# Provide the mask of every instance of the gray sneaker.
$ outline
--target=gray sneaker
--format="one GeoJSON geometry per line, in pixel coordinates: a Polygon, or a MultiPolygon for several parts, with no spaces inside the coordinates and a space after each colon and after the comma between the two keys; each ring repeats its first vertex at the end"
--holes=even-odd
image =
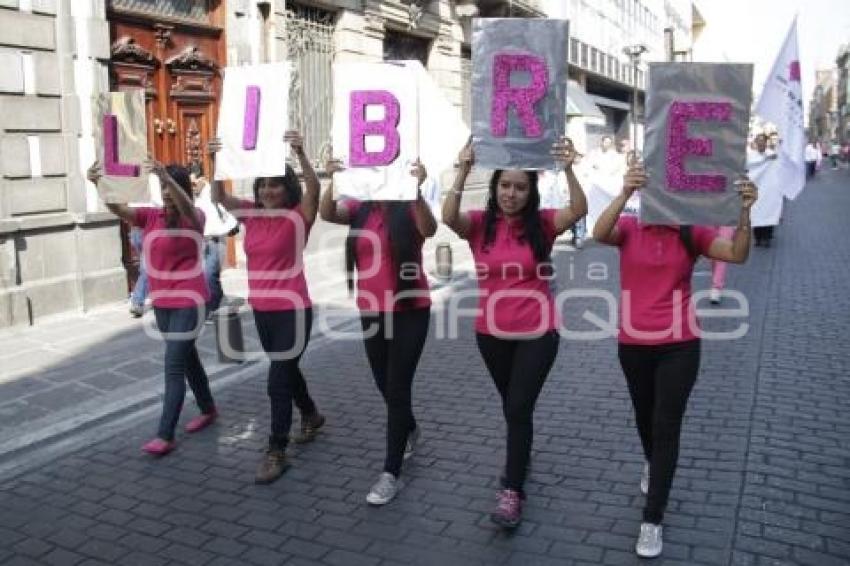
{"type": "Polygon", "coordinates": [[[382,472],[379,477],[377,482],[371,487],[370,491],[366,497],[366,501],[372,505],[384,505],[390,502],[397,494],[401,487],[401,483],[393,474],[386,472],[382,472]]]}
{"type": "Polygon", "coordinates": [[[649,464],[645,463],[642,470],[640,481],[640,490],[645,497],[648,493],[649,485],[649,464]]]}
{"type": "Polygon", "coordinates": [[[659,556],[662,551],[662,526],[644,522],[641,524],[639,537],[635,547],[637,555],[643,558],[653,558],[659,556]]]}
{"type": "Polygon", "coordinates": [[[409,432],[403,457],[404,460],[407,460],[413,456],[416,445],[418,443],[420,436],[420,431],[419,427],[418,427],[409,432]]]}

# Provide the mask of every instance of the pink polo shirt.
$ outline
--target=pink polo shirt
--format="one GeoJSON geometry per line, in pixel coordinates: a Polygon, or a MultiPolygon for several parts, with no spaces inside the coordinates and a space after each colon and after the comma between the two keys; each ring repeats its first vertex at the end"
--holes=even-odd
{"type": "Polygon", "coordinates": [[[252,201],[242,200],[239,209],[231,212],[245,225],[244,247],[246,255],[249,293],[248,302],[256,311],[281,311],[307,308],[312,305],[304,273],[303,254],[312,224],[307,221],[300,205],[290,209],[278,209],[270,210],[258,207],[252,201]]]}
{"type": "MultiPolygon", "coordinates": [[[[624,344],[655,345],[682,342],[698,338],[699,328],[691,298],[691,279],[696,258],[690,255],[681,239],[678,226],[641,225],[635,215],[621,215],[616,226],[619,233],[621,293],[619,313],[619,342],[624,344]]],[[[694,225],[692,230],[695,252],[705,256],[717,235],[716,229],[694,225]]]]}
{"type": "Polygon", "coordinates": [[[203,212],[195,208],[201,230],[195,227],[186,219],[181,217],[176,229],[186,232],[182,234],[170,233],[166,223],[166,214],[163,207],[140,207],[134,209],[133,224],[143,229],[143,249],[153,307],[166,308],[190,308],[206,303],[210,298],[203,270],[203,228],[205,220],[203,212]]]}
{"type": "MultiPolygon", "coordinates": [[[[429,308],[431,304],[428,281],[422,263],[422,248],[424,240],[415,229],[415,245],[418,251],[414,264],[404,267],[402,274],[414,279],[412,290],[419,293],[410,300],[400,303],[394,299],[397,289],[397,270],[393,265],[389,234],[389,225],[381,208],[376,204],[372,208],[362,228],[363,233],[358,236],[355,249],[357,258],[357,306],[361,311],[376,312],[384,312],[423,308],[429,308]]],[[[350,220],[354,218],[362,205],[360,201],[350,199],[340,204],[347,208],[350,220]]],[[[410,223],[414,222],[414,203],[410,203],[410,223]]]]}
{"type": "MultiPolygon", "coordinates": [[[[527,241],[519,241],[522,234],[522,220],[497,216],[494,242],[485,245],[485,228],[484,211],[469,211],[470,228],[466,237],[475,260],[479,290],[479,311],[474,325],[477,333],[507,337],[540,335],[558,328],[560,323],[550,285],[552,275],[549,267],[541,266],[534,256],[532,248],[527,241]]],[[[546,209],[539,212],[546,245],[550,250],[556,237],[554,222],[556,210],[546,209]]]]}

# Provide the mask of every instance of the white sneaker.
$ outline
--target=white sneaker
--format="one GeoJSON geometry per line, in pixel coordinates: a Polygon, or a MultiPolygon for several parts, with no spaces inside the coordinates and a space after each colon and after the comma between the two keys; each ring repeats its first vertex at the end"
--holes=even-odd
{"type": "Polygon", "coordinates": [[[711,304],[719,304],[721,301],[721,293],[719,289],[713,288],[710,290],[710,294],[709,296],[711,304]]]}
{"type": "Polygon", "coordinates": [[[643,558],[654,558],[661,554],[663,545],[662,540],[662,526],[644,522],[641,524],[639,537],[635,548],[637,555],[643,558]]]}
{"type": "Polygon", "coordinates": [[[648,493],[649,485],[649,464],[645,463],[641,473],[640,484],[640,490],[645,497],[648,493]]]}
{"type": "Polygon", "coordinates": [[[419,427],[418,427],[409,432],[408,436],[403,457],[404,460],[407,460],[413,456],[415,449],[420,437],[420,431],[419,427]]]}
{"type": "Polygon", "coordinates": [[[377,482],[372,486],[366,498],[367,503],[374,505],[384,505],[390,502],[397,494],[401,487],[401,483],[393,474],[386,472],[382,472],[379,477],[377,482]]]}

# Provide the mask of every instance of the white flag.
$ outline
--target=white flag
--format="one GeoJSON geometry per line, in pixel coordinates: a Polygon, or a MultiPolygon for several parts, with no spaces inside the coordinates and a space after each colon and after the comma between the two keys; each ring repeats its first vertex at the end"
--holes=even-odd
{"type": "Polygon", "coordinates": [[[803,189],[805,181],[804,147],[805,149],[804,117],[797,33],[797,22],[796,16],[768,77],[755,109],[755,114],[776,125],[781,141],[776,165],[783,173],[778,177],[784,179],[782,190],[787,198],[794,199],[803,189]]]}

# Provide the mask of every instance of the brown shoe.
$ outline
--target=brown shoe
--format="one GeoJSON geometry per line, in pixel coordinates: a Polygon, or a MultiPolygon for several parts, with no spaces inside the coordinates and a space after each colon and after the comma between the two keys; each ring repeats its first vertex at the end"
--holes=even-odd
{"type": "Polygon", "coordinates": [[[310,415],[302,415],[300,432],[293,435],[292,437],[292,441],[297,444],[301,444],[308,443],[314,440],[317,435],[319,430],[325,424],[325,417],[319,413],[316,412],[310,415]]]}
{"type": "Polygon", "coordinates": [[[255,484],[270,484],[279,478],[289,467],[289,463],[287,460],[285,451],[277,448],[268,448],[260,464],[256,473],[255,480],[255,484]]]}

